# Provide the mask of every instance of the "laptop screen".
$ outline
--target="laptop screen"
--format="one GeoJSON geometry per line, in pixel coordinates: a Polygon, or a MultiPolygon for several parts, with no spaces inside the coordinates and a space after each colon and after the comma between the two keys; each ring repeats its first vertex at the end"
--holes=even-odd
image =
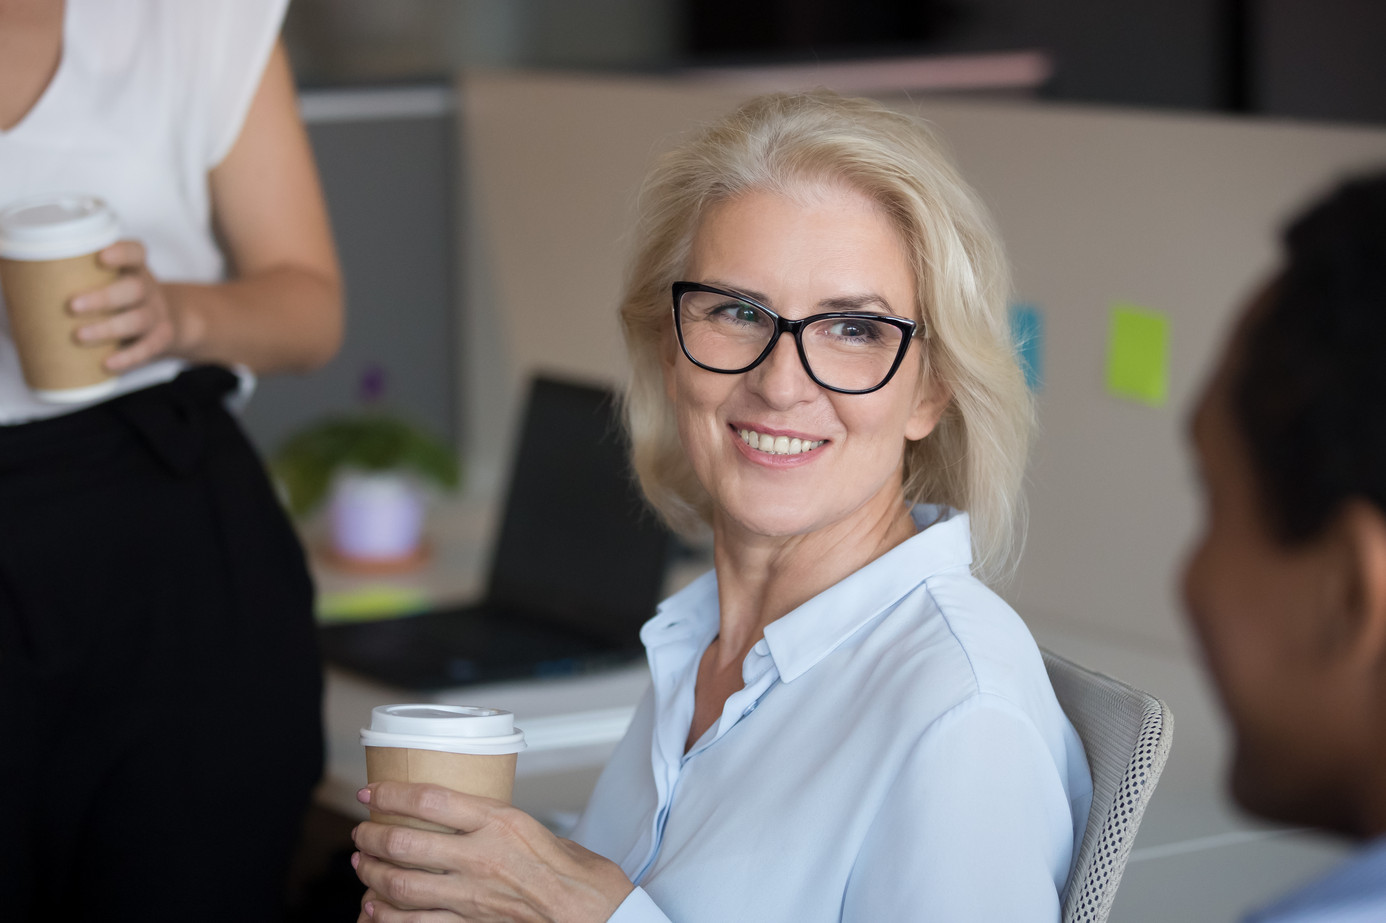
{"type": "Polygon", "coordinates": [[[532,380],[508,487],[500,534],[495,546],[487,597],[491,603],[623,647],[638,645],[639,626],[654,614],[673,543],[672,536],[642,499],[631,472],[625,436],[618,417],[614,392],[602,387],[538,376],[532,380]]]}

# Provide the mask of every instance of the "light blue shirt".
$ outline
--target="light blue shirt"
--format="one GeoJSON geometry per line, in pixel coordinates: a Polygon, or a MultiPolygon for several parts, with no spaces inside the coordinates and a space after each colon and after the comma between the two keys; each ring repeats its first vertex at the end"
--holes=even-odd
{"type": "Polygon", "coordinates": [[[1246,918],[1246,923],[1379,923],[1386,920],[1386,836],[1375,840],[1355,856],[1340,865],[1322,878],[1246,918]]]}
{"type": "Polygon", "coordinates": [[[637,887],[611,918],[614,923],[725,921],[975,921],[1017,923],[1059,920],[1059,897],[1086,820],[1092,789],[1081,742],[1056,701],[1036,645],[1016,613],[972,575],[968,516],[924,504],[912,510],[918,534],[767,627],[741,668],[745,686],[727,699],[719,721],[685,754],[700,656],[719,631],[716,574],[708,573],[665,602],[641,631],[654,680],[595,790],[573,839],[620,864],[637,887]]]}

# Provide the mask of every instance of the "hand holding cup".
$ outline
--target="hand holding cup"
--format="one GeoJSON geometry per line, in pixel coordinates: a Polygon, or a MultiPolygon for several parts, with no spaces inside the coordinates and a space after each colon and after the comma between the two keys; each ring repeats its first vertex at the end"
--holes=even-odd
{"type": "Polygon", "coordinates": [[[98,264],[116,273],[115,280],[100,288],[82,293],[71,300],[70,308],[81,324],[76,331],[78,341],[86,345],[114,344],[118,348],[104,360],[104,367],[115,374],[126,371],[167,353],[177,340],[175,319],[166,290],[152,275],[146,264],[146,250],[139,241],[121,240],[97,253],[98,264]]]}
{"type": "Polygon", "coordinates": [[[526,813],[510,805],[517,752],[525,747],[523,732],[513,725],[513,714],[501,709],[438,705],[392,705],[373,708],[371,726],[360,731],[366,749],[369,784],[357,796],[371,810],[371,821],[358,826],[353,836],[359,850],[351,862],[367,888],[361,919],[383,922],[411,919],[414,911],[445,910],[464,920],[555,919],[605,921],[633,888],[618,865],[570,841],[560,839],[526,813]]]}
{"type": "Polygon", "coordinates": [[[413,829],[394,824],[362,823],[352,835],[359,852],[351,859],[359,878],[368,887],[360,920],[384,923],[414,919],[417,911],[445,911],[464,920],[556,919],[597,922],[607,920],[633,888],[619,866],[573,842],[557,837],[526,813],[500,800],[465,794],[431,784],[371,783],[357,797],[372,808],[372,815],[414,820],[413,829]]]}
{"type": "MultiPolygon", "coordinates": [[[[523,731],[514,727],[512,712],[496,708],[423,704],[377,706],[372,712],[370,728],[361,728],[361,741],[366,749],[368,782],[386,781],[431,784],[508,803],[512,793],[517,754],[525,747],[523,731]]],[[[383,815],[372,805],[372,821],[443,830],[416,817],[383,815]]]]}
{"type": "Polygon", "coordinates": [[[0,210],[0,285],[3,289],[10,330],[26,383],[38,399],[59,403],[77,403],[99,399],[114,391],[117,384],[104,362],[118,350],[115,341],[85,342],[77,338],[77,328],[82,324],[69,305],[74,296],[118,282],[119,270],[102,263],[97,255],[119,239],[119,220],[100,198],[80,195],[46,195],[16,202],[0,210]]]}

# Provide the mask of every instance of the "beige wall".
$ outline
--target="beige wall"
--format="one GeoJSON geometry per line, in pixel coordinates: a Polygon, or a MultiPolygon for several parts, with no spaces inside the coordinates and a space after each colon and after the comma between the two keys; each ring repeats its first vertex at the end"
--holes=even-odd
{"type": "MultiPolygon", "coordinates": [[[[1345,170],[1386,162],[1386,131],[1149,114],[1037,104],[898,99],[935,122],[997,218],[1016,267],[1017,299],[1039,304],[1046,318],[1046,384],[1039,398],[1042,432],[1031,469],[1031,529],[1017,579],[1006,591],[1020,609],[1117,637],[1129,636],[1172,648],[1184,645],[1173,581],[1196,515],[1191,469],[1183,443],[1184,416],[1237,304],[1275,259],[1275,232],[1286,216],[1345,170]],[[1114,398],[1103,387],[1108,308],[1116,300],[1166,311],[1172,322],[1169,402],[1157,409],[1114,398]]],[[[463,346],[467,422],[478,487],[494,485],[503,468],[517,387],[528,370],[542,368],[619,382],[625,371],[614,311],[624,270],[634,193],[652,155],[683,131],[734,104],[736,91],[648,81],[525,75],[471,75],[461,85],[469,229],[463,268],[468,299],[463,346]]]]}

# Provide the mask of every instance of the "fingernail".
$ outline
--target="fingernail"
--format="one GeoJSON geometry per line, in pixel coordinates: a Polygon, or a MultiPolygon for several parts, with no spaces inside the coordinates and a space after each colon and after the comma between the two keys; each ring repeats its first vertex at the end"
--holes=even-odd
{"type": "Polygon", "coordinates": [[[359,866],[361,855],[359,851],[352,853],[350,860],[353,869],[357,869],[359,866]]]}
{"type": "Polygon", "coordinates": [[[81,311],[86,309],[89,304],[89,300],[83,296],[75,297],[70,301],[70,306],[73,311],[81,311]]]}
{"type": "Polygon", "coordinates": [[[359,802],[368,804],[371,799],[371,791],[368,787],[358,790],[357,796],[359,802]]]}
{"type": "Polygon", "coordinates": [[[373,918],[374,914],[374,906],[373,902],[366,902],[364,906],[364,910],[367,916],[373,918]]]}

